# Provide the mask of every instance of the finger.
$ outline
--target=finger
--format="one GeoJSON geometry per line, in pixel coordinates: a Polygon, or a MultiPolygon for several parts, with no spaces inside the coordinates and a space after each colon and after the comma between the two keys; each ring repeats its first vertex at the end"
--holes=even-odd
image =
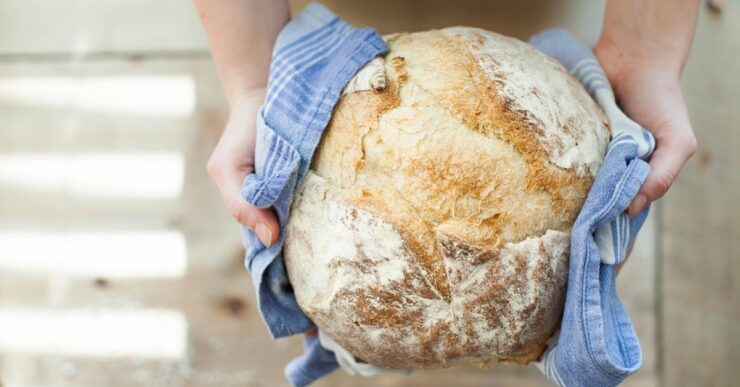
{"type": "Polygon", "coordinates": [[[690,132],[688,135],[672,137],[665,139],[662,143],[658,143],[656,149],[650,161],[651,170],[642,186],[628,208],[628,215],[632,217],[638,214],[650,203],[663,196],[671,186],[678,173],[686,162],[694,152],[696,148],[696,140],[690,132]]]}
{"type": "Polygon", "coordinates": [[[225,202],[231,214],[238,222],[256,233],[259,238],[265,246],[270,246],[279,238],[279,224],[272,210],[268,208],[261,208],[255,207],[247,203],[241,195],[241,189],[244,178],[251,170],[242,170],[231,168],[215,162],[213,164],[209,162],[209,172],[218,187],[225,202]]]}

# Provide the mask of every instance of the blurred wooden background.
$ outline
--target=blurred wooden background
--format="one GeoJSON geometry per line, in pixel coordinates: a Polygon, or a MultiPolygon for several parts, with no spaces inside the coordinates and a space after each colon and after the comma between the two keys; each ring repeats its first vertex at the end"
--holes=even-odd
{"type": "MultiPolygon", "coordinates": [[[[205,172],[205,162],[225,122],[225,103],[200,24],[189,1],[0,0],[0,385],[49,385],[285,386],[282,365],[302,351],[298,338],[272,341],[259,318],[250,281],[243,268],[240,235],[205,172]]],[[[732,0],[721,15],[702,7],[695,43],[683,78],[686,97],[700,147],[669,193],[655,208],[619,281],[620,292],[638,330],[645,357],[644,368],[624,384],[632,386],[732,386],[740,380],[740,168],[740,3],[732,0]]],[[[604,1],[573,0],[481,1],[331,1],[323,2],[348,22],[387,33],[464,25],[477,26],[524,39],[545,28],[561,25],[589,43],[597,41],[604,1]]],[[[351,377],[338,370],[316,386],[544,386],[548,382],[533,368],[503,366],[488,370],[462,368],[418,373],[412,376],[351,377]]],[[[307,1],[291,1],[292,12],[298,12],[307,1]]]]}

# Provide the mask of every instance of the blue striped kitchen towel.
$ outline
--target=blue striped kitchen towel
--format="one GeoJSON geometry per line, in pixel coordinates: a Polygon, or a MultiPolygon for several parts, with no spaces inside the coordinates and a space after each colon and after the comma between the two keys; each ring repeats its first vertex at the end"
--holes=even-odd
{"type": "Polygon", "coordinates": [[[628,315],[618,297],[615,286],[616,265],[625,259],[627,250],[645,221],[649,207],[631,219],[625,211],[649,172],[647,161],[655,146],[655,140],[649,132],[623,114],[616,104],[613,92],[605,75],[595,58],[591,49],[564,30],[554,29],[542,32],[531,39],[532,44],[546,54],[556,59],[579,80],[604,110],[610,122],[612,136],[605,159],[599,170],[585,203],[572,229],[568,281],[564,314],[559,335],[543,356],[539,365],[549,379],[562,386],[615,386],[640,368],[642,360],[640,344],[628,315]]]}
{"type": "MultiPolygon", "coordinates": [[[[314,152],[343,89],[359,69],[375,57],[388,51],[384,41],[374,30],[353,28],[321,5],[311,4],[285,26],[278,37],[273,52],[266,97],[257,118],[257,134],[255,150],[255,171],[245,178],[241,194],[248,203],[261,208],[273,207],[280,225],[280,236],[276,243],[266,248],[254,233],[243,227],[247,266],[256,288],[260,313],[274,338],[306,332],[316,327],[298,306],[287,275],[281,251],[284,243],[285,228],[293,196],[308,168],[314,152]]],[[[318,340],[306,338],[307,350],[303,357],[285,369],[287,376],[295,385],[305,385],[339,366],[331,353],[318,345],[318,340]]]]}

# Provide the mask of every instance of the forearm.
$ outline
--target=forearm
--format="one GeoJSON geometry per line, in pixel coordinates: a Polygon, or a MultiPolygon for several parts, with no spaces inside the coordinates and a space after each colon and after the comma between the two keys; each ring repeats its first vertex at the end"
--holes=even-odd
{"type": "Polygon", "coordinates": [[[609,79],[621,107],[629,117],[649,130],[656,138],[656,147],[649,161],[651,170],[628,209],[628,215],[634,216],[642,211],[647,205],[665,194],[686,162],[696,150],[697,142],[692,130],[680,83],[680,77],[689,52],[696,26],[699,0],[607,0],[602,36],[594,49],[594,53],[609,79]]]}
{"type": "Polygon", "coordinates": [[[678,80],[682,72],[693,38],[700,1],[696,0],[608,0],[601,37],[595,50],[610,53],[610,65],[624,69],[637,66],[658,71],[664,76],[678,80]]]}
{"type": "Polygon", "coordinates": [[[289,12],[287,0],[193,0],[207,35],[213,56],[229,105],[232,106],[243,97],[254,93],[254,91],[266,87],[272,51],[277,36],[282,28],[289,21],[289,12]]]}

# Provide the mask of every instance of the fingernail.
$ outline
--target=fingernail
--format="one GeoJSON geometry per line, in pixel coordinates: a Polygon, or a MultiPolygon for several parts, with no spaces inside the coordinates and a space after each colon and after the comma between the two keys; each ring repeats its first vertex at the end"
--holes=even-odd
{"type": "Polygon", "coordinates": [[[633,217],[640,213],[645,207],[647,201],[645,196],[639,193],[633,200],[631,204],[628,209],[628,216],[633,217]]]}
{"type": "Polygon", "coordinates": [[[255,231],[259,238],[265,246],[271,246],[272,234],[268,227],[263,223],[260,223],[256,226],[255,231]]]}

